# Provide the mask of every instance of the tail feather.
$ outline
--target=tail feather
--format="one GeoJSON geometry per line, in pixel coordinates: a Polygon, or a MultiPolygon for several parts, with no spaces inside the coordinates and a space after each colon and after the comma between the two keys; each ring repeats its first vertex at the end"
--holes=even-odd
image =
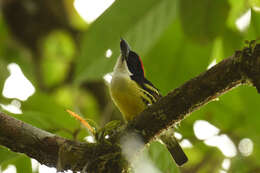
{"type": "Polygon", "coordinates": [[[186,155],[179,144],[177,142],[177,145],[171,148],[167,147],[173,158],[178,165],[181,166],[188,161],[188,159],[186,155]]]}
{"type": "Polygon", "coordinates": [[[175,161],[178,166],[181,166],[188,161],[188,158],[181,147],[176,139],[173,135],[168,135],[164,134],[160,136],[160,138],[162,141],[166,146],[172,157],[175,161]]]}

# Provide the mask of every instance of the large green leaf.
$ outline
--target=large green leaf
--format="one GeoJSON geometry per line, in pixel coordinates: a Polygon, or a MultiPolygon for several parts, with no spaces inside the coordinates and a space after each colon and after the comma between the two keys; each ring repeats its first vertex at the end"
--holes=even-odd
{"type": "Polygon", "coordinates": [[[147,78],[159,88],[164,95],[174,88],[181,85],[181,84],[205,70],[208,65],[211,58],[211,52],[213,43],[201,45],[193,42],[186,37],[181,29],[180,22],[179,20],[176,20],[166,31],[158,42],[144,58],[144,66],[146,70],[146,74],[147,78]]]}
{"type": "Polygon", "coordinates": [[[89,27],[84,36],[81,48],[81,53],[77,62],[76,72],[76,81],[80,81],[88,79],[94,79],[101,78],[106,73],[112,71],[112,67],[119,53],[119,40],[121,36],[129,42],[133,49],[142,54],[149,50],[149,49],[159,37],[160,35],[168,26],[174,20],[176,12],[176,0],[135,0],[131,1],[123,0],[115,2],[108,10],[89,27]],[[107,49],[111,49],[113,53],[111,59],[104,58],[107,49]]]}
{"type": "Polygon", "coordinates": [[[226,25],[226,20],[228,17],[228,13],[230,8],[229,4],[227,0],[203,0],[199,1],[187,0],[181,0],[180,3],[180,16],[183,30],[188,37],[196,41],[197,42],[201,42],[203,43],[214,40],[217,36],[221,34],[224,29],[226,25]]]}

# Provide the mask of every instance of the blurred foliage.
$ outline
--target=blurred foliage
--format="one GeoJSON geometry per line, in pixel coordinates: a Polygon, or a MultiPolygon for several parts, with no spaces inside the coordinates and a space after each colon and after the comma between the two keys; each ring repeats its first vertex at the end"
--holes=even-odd
{"type": "Polygon", "coordinates": [[[66,76],[68,75],[70,62],[72,59],[75,53],[75,47],[74,42],[71,37],[67,33],[61,32],[56,31],[49,34],[47,37],[43,39],[42,44],[42,56],[43,56],[41,64],[42,73],[43,77],[43,81],[47,87],[50,87],[65,80],[66,76]]]}
{"type": "MultiPolygon", "coordinates": [[[[189,0],[135,0],[131,1],[123,0],[118,0],[94,22],[90,24],[85,23],[79,16],[73,6],[73,0],[65,1],[62,5],[51,0],[39,1],[26,0],[22,2],[18,0],[11,1],[0,1],[2,9],[0,13],[0,92],[9,73],[6,66],[13,61],[18,64],[26,77],[30,80],[36,89],[36,93],[27,100],[21,103],[23,114],[9,114],[19,119],[38,127],[68,138],[82,140],[88,134],[75,119],[69,116],[64,110],[68,108],[87,118],[93,120],[100,126],[113,119],[120,119],[120,114],[110,101],[108,91],[105,86],[102,76],[112,71],[114,63],[119,54],[119,40],[121,36],[129,42],[131,46],[143,59],[147,77],[165,94],[207,69],[208,65],[214,60],[218,62],[227,57],[231,56],[235,50],[243,48],[245,40],[256,39],[260,37],[260,0],[204,0],[196,2],[189,0]],[[251,22],[248,27],[241,31],[237,27],[237,20],[249,10],[251,22]],[[10,18],[9,11],[17,3],[17,15],[10,18]],[[111,58],[105,58],[105,52],[109,49],[113,50],[111,58]],[[21,22],[29,14],[30,18],[25,22],[21,22]],[[51,21],[49,16],[44,14],[54,14],[51,21]],[[60,15],[58,10],[61,10],[66,16],[60,15]],[[32,28],[32,35],[27,29],[32,28]],[[40,14],[34,12],[39,8],[40,14]],[[48,24],[53,26],[41,27],[48,24]],[[18,35],[13,31],[19,31],[18,35]],[[40,33],[38,37],[36,30],[40,33]]],[[[181,168],[176,167],[171,157],[164,146],[157,142],[153,142],[144,150],[144,154],[149,155],[152,162],[161,172],[219,172],[222,168],[221,164],[226,157],[217,149],[206,145],[195,137],[193,129],[194,122],[199,119],[206,120],[220,129],[220,134],[227,134],[237,147],[240,140],[244,138],[250,138],[255,146],[252,155],[245,157],[238,152],[237,156],[231,158],[231,166],[229,172],[260,172],[260,140],[259,136],[260,128],[260,112],[259,105],[260,97],[254,88],[246,86],[242,86],[224,95],[220,99],[209,104],[182,121],[177,130],[183,137],[191,142],[194,147],[185,149],[190,161],[181,168]]],[[[10,164],[16,165],[17,172],[32,172],[31,163],[27,156],[9,151],[5,147],[0,147],[0,164],[3,171],[10,164]]],[[[4,98],[1,94],[0,99],[1,104],[11,103],[12,99],[4,98]]]]}

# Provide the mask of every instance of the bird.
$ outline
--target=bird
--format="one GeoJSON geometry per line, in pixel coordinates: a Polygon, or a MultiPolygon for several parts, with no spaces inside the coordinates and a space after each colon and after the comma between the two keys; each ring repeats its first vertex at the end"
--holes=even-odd
{"type": "MultiPolygon", "coordinates": [[[[121,53],[117,60],[113,70],[112,77],[109,87],[111,97],[116,106],[122,114],[127,123],[132,120],[148,107],[158,101],[162,96],[157,88],[145,77],[144,68],[142,61],[139,55],[131,49],[129,45],[125,40],[121,38],[120,41],[120,49],[121,53]]],[[[176,163],[180,166],[187,162],[188,158],[177,141],[173,135],[162,135],[160,139],[164,143],[171,154],[176,163]]]]}

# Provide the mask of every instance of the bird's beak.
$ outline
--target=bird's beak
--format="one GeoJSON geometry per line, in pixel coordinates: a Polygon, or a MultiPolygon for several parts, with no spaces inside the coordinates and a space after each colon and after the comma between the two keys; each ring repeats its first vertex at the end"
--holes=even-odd
{"type": "Polygon", "coordinates": [[[130,47],[125,40],[121,38],[120,43],[120,48],[123,62],[125,59],[126,61],[129,55],[130,49],[130,47]]]}

